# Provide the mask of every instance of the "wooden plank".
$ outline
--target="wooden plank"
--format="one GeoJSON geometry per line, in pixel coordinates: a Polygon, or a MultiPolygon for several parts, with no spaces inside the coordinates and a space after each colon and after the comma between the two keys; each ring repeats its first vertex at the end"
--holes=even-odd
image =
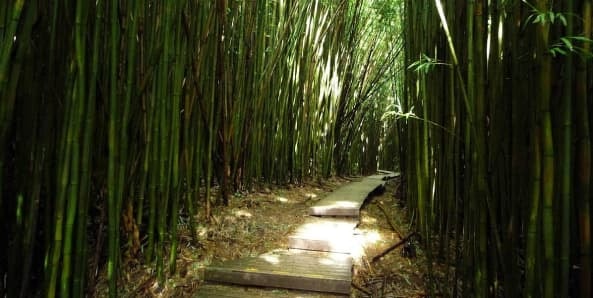
{"type": "Polygon", "coordinates": [[[368,196],[368,194],[378,187],[383,185],[382,175],[376,175],[377,177],[374,176],[368,177],[359,182],[354,182],[340,188],[318,202],[309,209],[309,214],[317,216],[336,216],[359,217],[360,209],[362,205],[368,196]]]}
{"type": "Polygon", "coordinates": [[[376,171],[380,174],[383,174],[389,176],[400,176],[401,174],[400,172],[396,172],[385,170],[378,170],[376,171]]]}
{"type": "Polygon", "coordinates": [[[281,297],[286,298],[336,298],[349,297],[342,294],[335,294],[315,292],[309,292],[294,290],[271,288],[249,287],[225,284],[211,284],[208,283],[201,285],[194,297],[195,298],[210,298],[214,297],[221,298],[244,298],[248,297],[271,298],[277,298],[281,297]]]}
{"type": "Polygon", "coordinates": [[[358,221],[351,218],[330,218],[308,217],[304,224],[297,228],[295,232],[289,236],[289,248],[342,253],[350,253],[354,244],[353,233],[358,221]]]}
{"type": "Polygon", "coordinates": [[[383,180],[385,181],[393,179],[398,178],[402,175],[401,174],[400,172],[392,172],[388,171],[378,170],[379,173],[383,175],[380,176],[383,176],[382,179],[383,180]]]}
{"type": "Polygon", "coordinates": [[[382,174],[378,174],[376,175],[372,175],[365,178],[366,179],[368,179],[381,180],[381,181],[385,179],[383,178],[387,176],[382,174]]]}
{"type": "Polygon", "coordinates": [[[303,290],[346,294],[350,292],[352,258],[347,254],[311,252],[300,250],[291,250],[287,251],[277,251],[256,257],[252,257],[226,262],[206,268],[205,273],[205,280],[209,281],[248,285],[272,287],[303,290]]]}

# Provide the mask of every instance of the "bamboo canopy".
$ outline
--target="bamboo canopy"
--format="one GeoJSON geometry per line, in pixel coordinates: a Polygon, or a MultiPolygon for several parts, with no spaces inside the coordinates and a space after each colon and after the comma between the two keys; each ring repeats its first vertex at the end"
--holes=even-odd
{"type": "Polygon", "coordinates": [[[110,296],[116,297],[124,266],[122,259],[132,258],[151,267],[159,284],[176,271],[179,217],[189,218],[190,229],[211,218],[215,206],[226,206],[235,191],[255,189],[266,183],[282,185],[338,175],[365,175],[382,168],[402,172],[402,195],[428,257],[430,294],[458,297],[592,297],[591,218],[592,213],[591,134],[593,103],[592,0],[479,0],[457,1],[425,0],[255,0],[251,1],[59,0],[44,1],[0,0],[0,256],[0,296],[84,297],[93,288],[97,271],[107,275],[110,296]],[[444,264],[449,274],[438,283],[432,264],[444,264]]]}
{"type": "Polygon", "coordinates": [[[0,296],[82,297],[93,286],[94,272],[105,269],[112,297],[116,296],[123,258],[135,258],[154,267],[159,283],[176,272],[178,216],[190,217],[193,230],[197,221],[209,221],[213,206],[228,204],[230,194],[266,183],[285,184],[343,174],[374,173],[379,163],[378,145],[384,131],[380,119],[387,102],[377,95],[380,86],[389,80],[384,74],[393,64],[401,48],[393,31],[379,30],[375,8],[362,1],[230,1],[76,0],[34,1],[10,0],[0,3],[0,189],[1,253],[0,270],[0,296]],[[196,218],[197,210],[205,210],[206,218],[196,218]],[[89,258],[97,261],[89,268],[89,258]]]}

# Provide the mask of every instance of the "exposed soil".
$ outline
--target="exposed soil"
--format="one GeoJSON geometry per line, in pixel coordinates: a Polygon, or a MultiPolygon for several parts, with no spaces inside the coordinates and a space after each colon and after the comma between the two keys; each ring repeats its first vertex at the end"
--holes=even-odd
{"type": "MultiPolygon", "coordinates": [[[[218,207],[213,210],[214,217],[210,223],[200,222],[197,227],[197,233],[193,242],[186,219],[181,218],[180,240],[176,274],[169,278],[164,287],[158,287],[150,266],[138,265],[134,262],[129,262],[121,281],[120,294],[124,297],[193,297],[203,282],[203,269],[214,261],[221,261],[259,255],[277,248],[287,247],[288,234],[304,222],[309,207],[333,190],[350,181],[343,178],[333,178],[321,183],[311,182],[279,188],[273,186],[264,187],[262,191],[244,194],[235,194],[230,201],[230,207],[218,207]]],[[[425,256],[414,236],[410,242],[400,246],[374,262],[372,258],[410,234],[409,223],[404,208],[399,206],[394,196],[398,185],[397,181],[388,181],[385,194],[374,197],[366,203],[361,212],[361,223],[357,228],[356,233],[360,239],[366,243],[363,250],[355,254],[352,297],[426,297],[425,256]]],[[[250,295],[266,297],[272,296],[283,297],[336,297],[331,295],[298,292],[273,289],[250,289],[250,295]]],[[[105,279],[99,281],[93,297],[103,297],[107,293],[105,279]]],[[[204,218],[202,213],[197,218],[204,218]]]]}

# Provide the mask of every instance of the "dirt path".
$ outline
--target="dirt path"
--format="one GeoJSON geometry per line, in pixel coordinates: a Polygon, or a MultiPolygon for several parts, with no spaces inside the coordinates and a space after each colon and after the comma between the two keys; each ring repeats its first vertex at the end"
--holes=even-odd
{"type": "MultiPolygon", "coordinates": [[[[247,194],[236,194],[231,201],[231,206],[214,210],[215,217],[211,224],[199,223],[196,237],[198,242],[192,241],[188,229],[182,233],[177,273],[167,280],[165,287],[158,288],[148,266],[141,266],[130,263],[123,278],[123,296],[136,297],[193,297],[203,282],[203,268],[215,261],[229,260],[258,255],[278,247],[286,247],[288,235],[297,227],[303,223],[310,207],[332,190],[350,181],[342,178],[334,178],[322,183],[307,183],[280,188],[264,188],[264,191],[247,194]]],[[[414,242],[403,251],[413,250],[416,256],[410,257],[402,253],[403,246],[399,247],[374,263],[371,259],[409,233],[405,209],[398,205],[393,195],[398,182],[390,181],[386,184],[387,189],[385,193],[370,200],[361,210],[361,223],[357,229],[359,239],[368,243],[365,248],[358,252],[354,260],[352,297],[425,297],[424,282],[424,269],[425,259],[422,251],[414,242]]],[[[337,297],[334,295],[318,294],[269,289],[250,289],[252,297],[337,297]]],[[[245,291],[244,287],[233,287],[245,291]]]]}

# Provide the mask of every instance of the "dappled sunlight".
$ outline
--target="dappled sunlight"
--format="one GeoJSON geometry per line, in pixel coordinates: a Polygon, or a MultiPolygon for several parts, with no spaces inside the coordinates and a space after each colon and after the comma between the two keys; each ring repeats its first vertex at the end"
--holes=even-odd
{"type": "Polygon", "coordinates": [[[329,251],[344,253],[348,253],[352,244],[352,236],[356,223],[350,220],[332,219],[318,219],[313,217],[309,220],[313,222],[306,223],[301,226],[290,239],[290,244],[292,248],[297,248],[310,250],[329,251]]]}
{"type": "Polygon", "coordinates": [[[327,257],[319,258],[318,262],[322,265],[330,265],[328,266],[343,264],[349,257],[350,259],[350,255],[346,254],[337,254],[333,253],[335,254],[327,254],[327,257]]]}
{"type": "Polygon", "coordinates": [[[235,210],[234,212],[233,210],[233,215],[240,218],[244,217],[245,218],[251,218],[253,216],[249,211],[243,210],[235,210]]]}
{"type": "Polygon", "coordinates": [[[366,216],[361,219],[361,223],[371,225],[377,223],[377,219],[374,217],[370,216],[366,216]]]}
{"type": "Polygon", "coordinates": [[[263,254],[265,255],[261,255],[260,258],[271,264],[272,264],[276,265],[280,263],[280,260],[279,255],[271,254],[263,254]]]}
{"type": "Polygon", "coordinates": [[[376,243],[382,239],[381,235],[376,230],[372,230],[365,233],[363,233],[363,237],[365,245],[366,244],[374,244],[376,243]]]}
{"type": "Polygon", "coordinates": [[[206,226],[200,226],[199,228],[198,226],[197,232],[200,237],[205,237],[207,235],[208,229],[206,226]]]}
{"type": "Polygon", "coordinates": [[[383,239],[383,238],[378,231],[373,229],[374,230],[360,230],[353,238],[353,243],[352,247],[353,249],[351,252],[353,258],[358,259],[365,255],[365,248],[369,246],[377,243],[383,239]]]}
{"type": "Polygon", "coordinates": [[[317,194],[313,193],[307,193],[306,196],[307,198],[314,199],[318,197],[317,194]]]}
{"type": "MultiPolygon", "coordinates": [[[[338,252],[343,254],[337,254],[338,259],[351,254],[355,257],[360,257],[363,253],[364,247],[374,244],[383,239],[377,231],[373,230],[369,231],[365,230],[360,232],[360,235],[355,235],[355,230],[356,222],[352,220],[328,219],[319,219],[319,220],[305,224],[299,228],[291,239],[291,244],[299,248],[305,249],[327,251],[338,252]],[[307,238],[308,241],[302,240],[307,238]]],[[[323,264],[331,264],[332,260],[325,260],[323,264]]]]}
{"type": "Polygon", "coordinates": [[[290,200],[284,197],[282,197],[278,196],[277,198],[276,196],[276,201],[283,203],[289,203],[290,201],[290,200]]]}

